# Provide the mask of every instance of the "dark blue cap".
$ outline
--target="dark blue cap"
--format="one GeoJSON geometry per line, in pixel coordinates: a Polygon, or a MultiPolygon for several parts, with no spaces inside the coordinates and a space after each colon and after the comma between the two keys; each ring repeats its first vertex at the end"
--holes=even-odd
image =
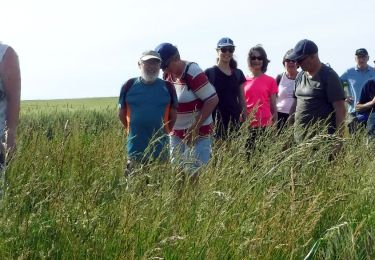
{"type": "Polygon", "coordinates": [[[300,60],[309,55],[315,54],[318,52],[318,48],[316,44],[312,41],[307,39],[302,39],[304,40],[299,41],[294,48],[293,51],[287,58],[288,59],[297,61],[300,60]]]}
{"type": "Polygon", "coordinates": [[[230,46],[236,47],[235,46],[233,42],[233,40],[228,37],[223,37],[225,38],[222,38],[218,41],[217,46],[217,48],[225,47],[230,46]]]}
{"type": "Polygon", "coordinates": [[[359,48],[361,49],[357,49],[355,53],[356,56],[368,56],[368,53],[366,49],[364,48],[359,48]]]}
{"type": "Polygon", "coordinates": [[[155,49],[155,51],[159,53],[162,60],[161,67],[163,70],[167,67],[167,64],[170,58],[177,54],[178,54],[178,49],[170,43],[160,43],[155,49]]]}

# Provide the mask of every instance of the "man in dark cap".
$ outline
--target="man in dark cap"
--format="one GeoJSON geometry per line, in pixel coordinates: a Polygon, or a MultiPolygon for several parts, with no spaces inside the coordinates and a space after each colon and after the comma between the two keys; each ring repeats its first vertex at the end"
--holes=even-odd
{"type": "Polygon", "coordinates": [[[365,48],[361,48],[356,50],[355,55],[356,66],[349,69],[341,76],[341,79],[347,88],[347,95],[346,101],[348,104],[348,122],[349,132],[353,135],[361,125],[365,126],[367,120],[367,116],[360,112],[356,112],[355,107],[359,101],[361,92],[364,85],[369,79],[375,77],[375,69],[368,65],[369,57],[367,50],[365,48]]]}
{"type": "Polygon", "coordinates": [[[169,43],[162,43],[154,49],[160,54],[162,60],[161,67],[164,73],[166,80],[174,84],[177,94],[178,100],[177,119],[170,137],[171,161],[179,164],[195,178],[201,165],[207,164],[211,154],[211,138],[210,138],[212,122],[212,113],[218,102],[218,98],[215,89],[208,80],[207,77],[198,64],[181,60],[178,49],[173,45],[169,43]]]}
{"type": "Polygon", "coordinates": [[[317,123],[325,123],[323,126],[328,130],[328,134],[334,134],[337,129],[339,134],[343,134],[343,123],[345,119],[345,94],[340,79],[334,70],[321,62],[318,55],[318,47],[313,41],[305,39],[298,42],[294,48],[293,53],[288,56],[288,59],[295,60],[299,65],[303,71],[298,74],[295,84],[295,101],[290,114],[295,113],[295,121],[296,125],[295,138],[297,142],[301,142],[305,138],[306,128],[313,125],[317,126],[317,123]]]}

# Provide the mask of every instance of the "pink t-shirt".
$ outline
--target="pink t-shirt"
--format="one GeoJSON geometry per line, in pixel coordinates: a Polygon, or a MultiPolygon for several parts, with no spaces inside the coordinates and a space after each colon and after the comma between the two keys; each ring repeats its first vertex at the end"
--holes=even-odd
{"type": "Polygon", "coordinates": [[[249,113],[249,116],[253,115],[254,119],[250,123],[250,127],[263,127],[267,126],[272,125],[271,102],[271,96],[278,93],[278,88],[275,79],[267,75],[263,74],[258,77],[247,77],[244,85],[244,89],[247,108],[247,112],[249,113]]]}

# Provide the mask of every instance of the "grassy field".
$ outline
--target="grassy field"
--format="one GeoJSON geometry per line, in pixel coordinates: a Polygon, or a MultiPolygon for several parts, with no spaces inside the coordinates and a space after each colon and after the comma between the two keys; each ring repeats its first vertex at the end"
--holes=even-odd
{"type": "Polygon", "coordinates": [[[124,150],[125,135],[116,115],[116,98],[100,99],[43,101],[23,101],[18,137],[18,148],[6,171],[6,184],[3,197],[0,202],[0,258],[105,259],[359,259],[375,259],[375,207],[374,148],[365,147],[363,135],[345,139],[343,148],[334,161],[329,159],[334,141],[321,136],[297,146],[291,142],[292,130],[277,136],[272,130],[258,142],[257,148],[248,159],[243,149],[246,136],[246,129],[242,129],[242,135],[228,143],[215,143],[213,158],[208,166],[203,169],[198,183],[181,182],[181,173],[167,164],[155,164],[140,169],[127,188],[123,172],[125,159],[124,150]]]}

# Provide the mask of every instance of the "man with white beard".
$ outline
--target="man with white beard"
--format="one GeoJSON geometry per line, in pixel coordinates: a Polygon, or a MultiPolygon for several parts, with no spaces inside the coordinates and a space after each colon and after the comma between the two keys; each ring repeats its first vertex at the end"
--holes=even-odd
{"type": "Polygon", "coordinates": [[[140,77],[130,79],[122,86],[119,99],[119,111],[118,115],[120,120],[127,131],[127,139],[126,143],[127,149],[127,165],[125,171],[125,176],[131,174],[135,166],[149,163],[156,160],[167,161],[168,157],[168,149],[165,148],[168,142],[168,134],[173,127],[176,120],[177,96],[173,85],[170,83],[159,78],[161,59],[158,53],[150,50],[143,53],[138,63],[140,70],[140,77]]]}

